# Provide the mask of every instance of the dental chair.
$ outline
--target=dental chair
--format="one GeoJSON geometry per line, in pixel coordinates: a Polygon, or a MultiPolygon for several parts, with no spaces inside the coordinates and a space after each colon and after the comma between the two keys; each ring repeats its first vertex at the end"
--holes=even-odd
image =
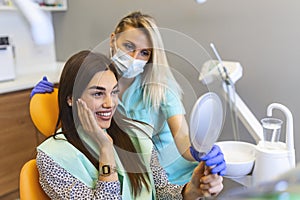
{"type": "Polygon", "coordinates": [[[54,87],[54,91],[51,93],[40,94],[36,94],[31,98],[29,107],[30,113],[31,118],[35,126],[38,130],[41,133],[45,136],[48,137],[54,133],[59,114],[58,103],[58,89],[54,87]]]}
{"type": "MultiPolygon", "coordinates": [[[[45,94],[36,94],[31,98],[29,108],[31,118],[35,126],[40,133],[47,137],[51,136],[54,132],[58,118],[59,111],[58,106],[58,89],[54,87],[54,92],[45,94]]],[[[22,168],[20,174],[19,190],[20,194],[20,200],[46,200],[50,199],[45,193],[41,187],[39,180],[39,174],[36,163],[36,159],[32,159],[25,163],[22,168]]]]}
{"type": "Polygon", "coordinates": [[[21,170],[20,177],[19,189],[20,195],[20,200],[48,200],[50,199],[46,194],[41,187],[39,183],[39,173],[37,168],[36,161],[37,160],[33,159],[24,164],[21,170]]]}

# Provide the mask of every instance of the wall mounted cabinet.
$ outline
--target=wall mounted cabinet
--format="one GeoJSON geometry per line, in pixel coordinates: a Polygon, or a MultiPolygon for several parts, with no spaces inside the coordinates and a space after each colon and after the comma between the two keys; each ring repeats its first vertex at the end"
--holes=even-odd
{"type": "MultiPolygon", "coordinates": [[[[39,5],[42,10],[49,11],[66,11],[68,7],[67,4],[67,0],[56,0],[56,2],[55,4],[50,6],[45,4],[46,3],[40,3],[39,5]]],[[[0,0],[0,13],[2,9],[3,10],[17,10],[13,5],[12,1],[8,0],[0,0]]]]}

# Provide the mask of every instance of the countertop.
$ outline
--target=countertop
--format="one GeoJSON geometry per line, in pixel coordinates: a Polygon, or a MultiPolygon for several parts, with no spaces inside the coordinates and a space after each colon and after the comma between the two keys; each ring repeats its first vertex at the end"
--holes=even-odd
{"type": "Polygon", "coordinates": [[[47,76],[47,77],[50,82],[57,83],[59,82],[60,75],[63,68],[64,64],[63,62],[58,62],[54,64],[56,66],[51,69],[44,70],[33,72],[29,72],[25,74],[17,74],[15,79],[13,80],[0,82],[0,94],[3,94],[32,88],[44,77],[42,76],[47,76]]]}

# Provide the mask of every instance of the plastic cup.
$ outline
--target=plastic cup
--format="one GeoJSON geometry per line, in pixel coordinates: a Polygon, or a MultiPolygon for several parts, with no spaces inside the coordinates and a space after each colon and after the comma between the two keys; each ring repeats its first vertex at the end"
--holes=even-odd
{"type": "Polygon", "coordinates": [[[274,118],[265,118],[261,120],[262,125],[263,129],[263,133],[264,141],[267,146],[272,145],[272,143],[276,143],[279,142],[280,135],[282,123],[283,123],[282,120],[274,118]]]}

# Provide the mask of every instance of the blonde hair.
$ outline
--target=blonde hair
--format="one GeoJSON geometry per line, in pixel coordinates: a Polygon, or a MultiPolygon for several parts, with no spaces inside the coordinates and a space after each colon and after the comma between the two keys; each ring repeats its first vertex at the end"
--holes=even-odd
{"type": "Polygon", "coordinates": [[[176,81],[172,73],[168,63],[167,58],[159,29],[156,24],[154,20],[151,16],[143,14],[138,11],[131,13],[123,18],[121,20],[116,27],[115,34],[117,34],[126,31],[127,27],[140,28],[148,37],[152,45],[152,50],[151,57],[145,70],[142,77],[142,87],[144,87],[143,96],[143,100],[148,107],[152,106],[156,109],[158,109],[160,105],[166,101],[165,96],[167,89],[172,89],[172,93],[173,92],[181,98],[182,96],[182,89],[176,81]]]}

